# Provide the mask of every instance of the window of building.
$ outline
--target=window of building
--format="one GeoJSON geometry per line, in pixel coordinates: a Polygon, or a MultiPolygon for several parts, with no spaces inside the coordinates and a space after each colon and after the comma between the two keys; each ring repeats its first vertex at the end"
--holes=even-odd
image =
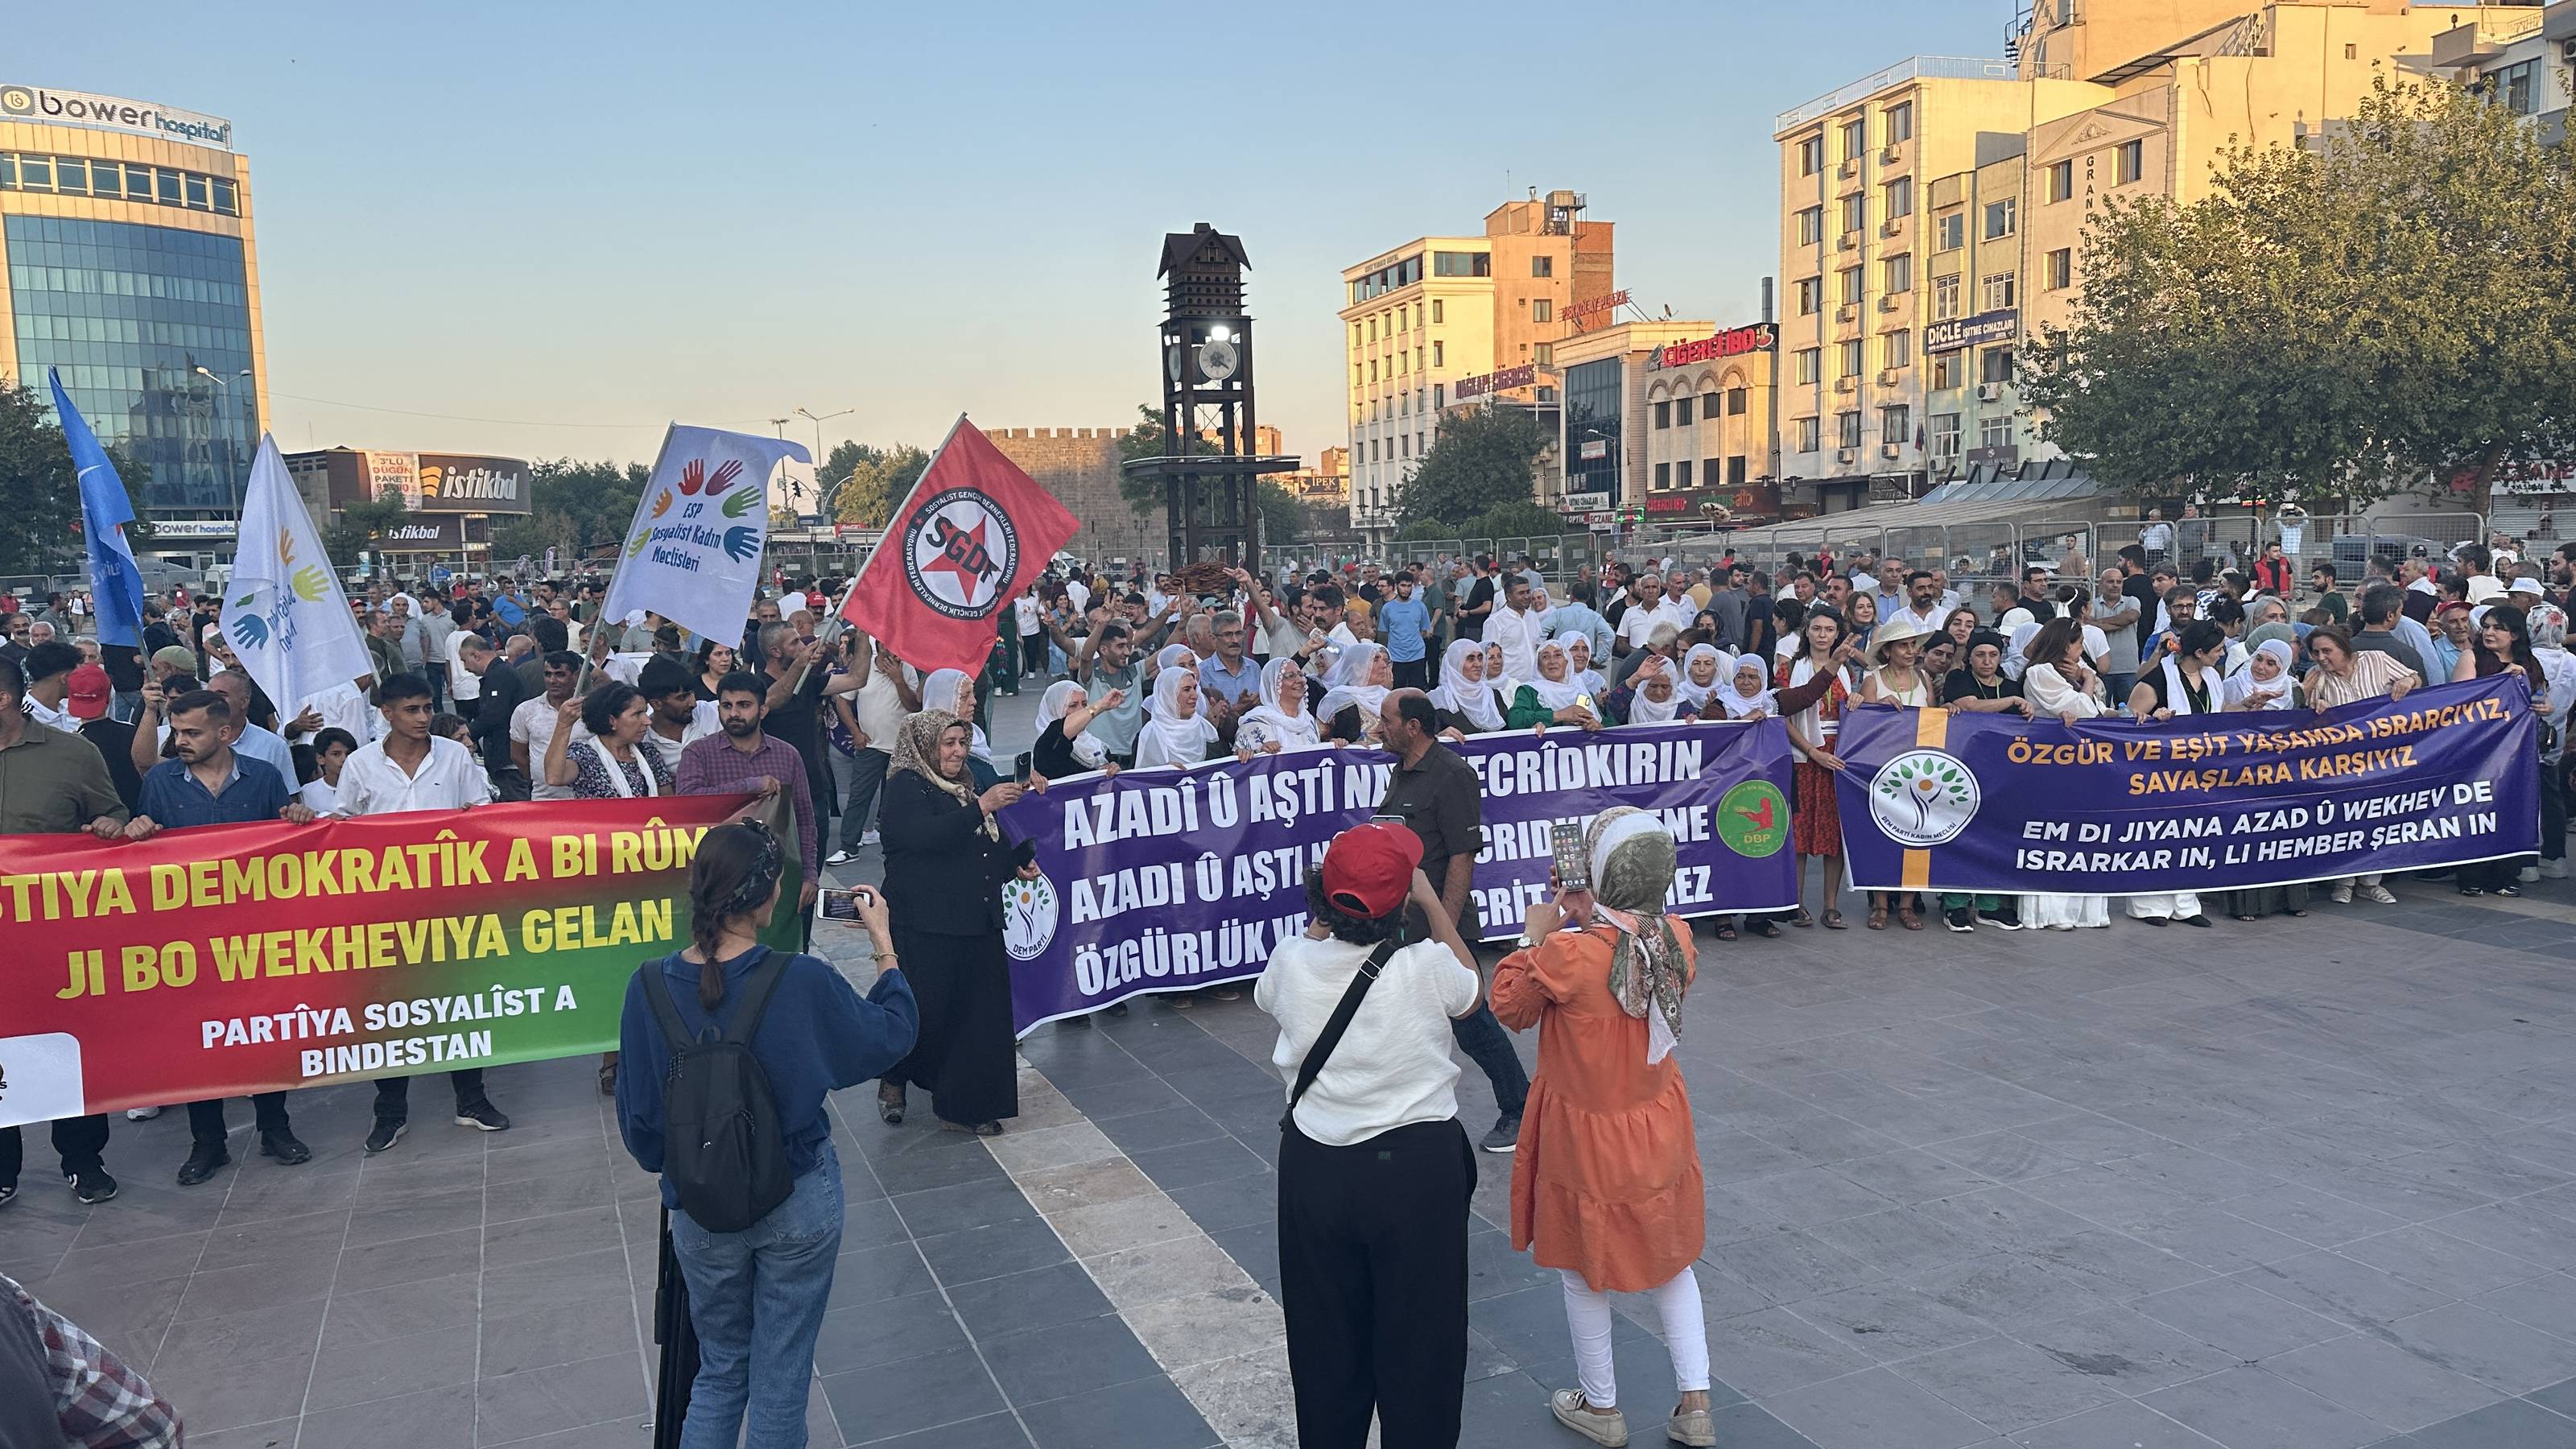
{"type": "Polygon", "coordinates": [[[1550,278],[1553,274],[1552,268],[1553,258],[1548,255],[1534,255],[1531,259],[1531,277],[1536,278],[1550,278]]]}
{"type": "Polygon", "coordinates": [[[1725,461],[1725,481],[1728,486],[1740,486],[1746,482],[1746,458],[1742,455],[1731,455],[1725,461]]]}
{"type": "Polygon", "coordinates": [[[1657,430],[1667,430],[1672,424],[1672,406],[1669,400],[1655,402],[1652,407],[1652,426],[1657,430]]]}
{"type": "Polygon", "coordinates": [[[1674,463],[1674,487],[1686,490],[1692,486],[1693,464],[1691,460],[1683,459],[1674,463]]]}
{"type": "Polygon", "coordinates": [[[1866,139],[1867,133],[1865,117],[1855,117],[1843,123],[1840,129],[1841,146],[1840,158],[1847,161],[1858,159],[1866,149],[1866,139]]]}
{"type": "Polygon", "coordinates": [[[1838,343],[1838,377],[1857,377],[1864,369],[1864,345],[1861,339],[1854,338],[1838,343]]]}
{"type": "Polygon", "coordinates": [[[1541,343],[1532,346],[1532,360],[1534,365],[1540,367],[1553,367],[1552,344],[1541,343]]]}
{"type": "Polygon", "coordinates": [[[1411,355],[1409,351],[1399,350],[1394,357],[1396,374],[1400,376],[1406,376],[1410,374],[1411,355]]]}
{"type": "Polygon", "coordinates": [[[1893,405],[1882,408],[1882,443],[1904,444],[1911,440],[1912,426],[1910,405],[1893,405]]]}
{"type": "Polygon", "coordinates": [[[1814,315],[1820,310],[1822,286],[1820,276],[1798,279],[1795,285],[1795,293],[1797,312],[1800,316],[1814,315]]]}
{"type": "Polygon", "coordinates": [[[1371,316],[1366,321],[1367,341],[1372,344],[1377,340],[1378,330],[1377,317],[1371,316]]]}
{"type": "Polygon", "coordinates": [[[1892,294],[1910,291],[1913,284],[1913,265],[1910,253],[1903,253],[1886,258],[1883,263],[1884,291],[1892,294]]]}
{"type": "Polygon", "coordinates": [[[1793,419],[1796,442],[1795,451],[1802,453],[1814,453],[1820,449],[1820,418],[1812,416],[1793,419]]]}
{"type": "Polygon", "coordinates": [[[1689,395],[1685,395],[1674,399],[1674,425],[1678,427],[1687,427],[1693,425],[1695,397],[1689,395]]]}
{"type": "Polygon", "coordinates": [[[2017,224],[2017,201],[2012,197],[1986,204],[1983,237],[1988,240],[1996,240],[2014,235],[2017,224]]]}
{"type": "Polygon", "coordinates": [[[1857,304],[1864,299],[1863,267],[1855,265],[1841,270],[1839,277],[1839,301],[1848,304],[1857,304]]]}
{"type": "Polygon", "coordinates": [[[2012,445],[2012,418],[2010,414],[1992,414],[1981,417],[1979,425],[1980,448],[2000,448],[2012,445]]]}
{"type": "Polygon", "coordinates": [[[2013,350],[2009,347],[1989,347],[1982,350],[1979,357],[1980,371],[1979,381],[1986,383],[2010,383],[2013,378],[2013,350]]]}
{"type": "Polygon", "coordinates": [[[2357,59],[2357,45],[2353,43],[2346,43],[2343,48],[2343,58],[2348,61],[2357,59]]]}
{"type": "Polygon", "coordinates": [[[1378,359],[1371,358],[1367,364],[1368,372],[1368,382],[1375,383],[1378,379],[1379,363],[1378,359]]]}
{"type": "Polygon", "coordinates": [[[1797,144],[1797,157],[1800,177],[1816,175],[1823,167],[1824,143],[1821,134],[1802,139],[1797,144]]]}
{"type": "Polygon", "coordinates": [[[1727,415],[1732,416],[1741,416],[1746,413],[1748,404],[1748,389],[1741,386],[1727,390],[1727,415]]]}
{"type": "Polygon", "coordinates": [[[1395,312],[1396,320],[1395,327],[1398,332],[1411,330],[1409,321],[1410,313],[1409,305],[1399,305],[1395,312]]]}
{"type": "Polygon", "coordinates": [[[2143,140],[2133,139],[2119,145],[2116,152],[2115,178],[2117,184],[2130,184],[2139,181],[2143,174],[2143,140]]]}
{"type": "Polygon", "coordinates": [[[2495,73],[2494,94],[2511,113],[2530,115],[2535,109],[2536,82],[2539,76],[2539,60],[2533,59],[2507,67],[2495,73]]]}
{"type": "Polygon", "coordinates": [[[24,190],[208,210],[227,215],[238,215],[238,190],[230,178],[83,158],[28,155],[0,152],[0,190],[24,190]]]}
{"type": "Polygon", "coordinates": [[[1817,348],[1799,349],[1795,354],[1795,379],[1798,384],[1811,385],[1820,382],[1821,350],[1817,348]]]}
{"type": "Polygon", "coordinates": [[[1430,355],[1431,365],[1435,367],[1445,366],[1445,344],[1435,340],[1430,346],[1430,355]]]}
{"type": "Polygon", "coordinates": [[[1659,491],[1668,490],[1671,485],[1672,465],[1668,462],[1659,462],[1654,465],[1653,482],[1652,486],[1659,491]]]}
{"type": "Polygon", "coordinates": [[[1800,245],[1816,245],[1821,243],[1823,227],[1823,207],[1819,205],[1800,210],[1797,214],[1798,240],[1800,245]]]}
{"type": "Polygon", "coordinates": [[[1891,220],[1909,216],[1913,210],[1913,180],[1909,177],[1900,177],[1885,186],[1885,214],[1891,220]]]}
{"type": "Polygon", "coordinates": [[[1435,410],[1445,408],[1445,383],[1434,383],[1431,389],[1432,399],[1432,406],[1435,410]]]}
{"type": "Polygon", "coordinates": [[[1841,448],[1858,448],[1862,441],[1862,417],[1858,411],[1847,411],[1837,414],[1837,446],[1841,448]]]}
{"type": "Polygon", "coordinates": [[[1430,435],[1428,431],[1421,431],[1416,433],[1415,437],[1417,453],[1428,453],[1428,439],[1430,435]]]}
{"type": "Polygon", "coordinates": [[[1431,312],[1431,321],[1436,324],[1444,322],[1445,300],[1435,298],[1430,302],[1431,312]]]}
{"type": "Polygon", "coordinates": [[[20,184],[23,189],[34,191],[52,191],[54,186],[52,157],[48,156],[27,155],[20,159],[20,184]]]}
{"type": "Polygon", "coordinates": [[[1931,354],[1931,388],[1937,391],[1954,389],[1961,385],[1961,360],[1964,354],[1956,351],[1931,354]]]}
{"type": "Polygon", "coordinates": [[[1722,416],[1722,398],[1720,392],[1712,391],[1700,397],[1699,414],[1703,421],[1714,423],[1722,416]]]}
{"type": "Polygon", "coordinates": [[[1530,299],[1531,311],[1531,320],[1535,323],[1545,323],[1553,321],[1552,299],[1547,297],[1535,297],[1530,299]]]}
{"type": "Polygon", "coordinates": [[[1488,252],[1434,252],[1432,275],[1443,276],[1482,277],[1491,275],[1491,258],[1488,252]]]}
{"type": "Polygon", "coordinates": [[[1983,310],[1991,311],[2012,309],[2016,304],[2017,280],[2015,274],[2007,272],[1987,275],[1982,282],[1983,310]]]}
{"type": "Polygon", "coordinates": [[[2073,165],[2072,160],[2061,160],[2049,166],[2047,172],[2046,200],[2053,203],[2066,201],[2072,197],[2074,188],[2073,165]]]}
{"type": "Polygon", "coordinates": [[[1412,457],[1412,439],[1410,435],[1399,434],[1398,439],[1400,447],[1400,456],[1407,458],[1412,457]]]}
{"type": "Polygon", "coordinates": [[[1839,204],[1839,214],[1841,229],[1845,232],[1857,232],[1867,227],[1865,193],[1855,192],[1841,198],[1839,204]]]}
{"type": "Polygon", "coordinates": [[[1901,369],[1911,365],[1912,341],[1910,330],[1898,330],[1883,334],[1883,366],[1892,369],[1901,369]]]}
{"type": "Polygon", "coordinates": [[[1908,101],[1899,103],[1886,109],[1884,114],[1885,132],[1885,143],[1891,146],[1910,140],[1913,133],[1912,103],[1908,101]]]}
{"type": "Polygon", "coordinates": [[[1936,218],[1936,236],[1935,247],[1937,251],[1959,250],[1964,244],[1964,231],[1965,221],[1963,212],[1953,212],[1936,218]]]}
{"type": "Polygon", "coordinates": [[[1935,278],[1932,284],[1933,306],[1933,315],[1936,320],[1947,320],[1960,315],[1961,277],[1956,273],[1935,278]]]}
{"type": "Polygon", "coordinates": [[[2072,258],[2072,248],[2062,248],[2047,252],[2045,259],[2045,285],[2048,290],[2063,290],[2071,286],[2072,258]]]}
{"type": "Polygon", "coordinates": [[[1933,414],[1929,420],[1929,439],[1931,455],[1936,458],[1955,458],[1960,450],[1961,428],[1961,415],[1957,413],[1933,414]]]}
{"type": "Polygon", "coordinates": [[[1397,411],[1399,416],[1409,415],[1411,407],[1411,394],[1407,393],[1399,396],[1397,411]]]}

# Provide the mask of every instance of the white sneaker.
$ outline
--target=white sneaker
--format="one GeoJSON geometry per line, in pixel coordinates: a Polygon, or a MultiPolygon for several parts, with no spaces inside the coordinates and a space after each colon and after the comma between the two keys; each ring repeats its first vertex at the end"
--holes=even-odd
{"type": "Polygon", "coordinates": [[[860,842],[861,848],[881,845],[880,831],[871,828],[862,835],[860,842]]]}
{"type": "Polygon", "coordinates": [[[825,858],[824,864],[835,866],[847,864],[853,859],[852,852],[847,849],[836,849],[825,858]]]}
{"type": "Polygon", "coordinates": [[[2349,884],[2339,883],[2332,887],[2329,898],[2335,905],[2351,905],[2353,898],[2353,889],[2349,884]]]}
{"type": "Polygon", "coordinates": [[[2534,883],[2542,878],[2540,869],[2536,866],[2524,866],[2518,873],[2518,881],[2525,884],[2534,883]]]}
{"type": "Polygon", "coordinates": [[[163,1109],[157,1106],[129,1109],[126,1114],[127,1120],[134,1122],[148,1121],[158,1117],[163,1109]]]}
{"type": "Polygon", "coordinates": [[[2360,887],[2361,898],[2377,904],[2392,905],[2397,903],[2393,894],[2384,885],[2372,884],[2360,887]]]}

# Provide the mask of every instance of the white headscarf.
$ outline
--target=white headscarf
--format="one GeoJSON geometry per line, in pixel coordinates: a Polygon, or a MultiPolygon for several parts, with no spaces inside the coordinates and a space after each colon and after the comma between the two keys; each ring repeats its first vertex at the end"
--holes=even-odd
{"type": "MultiPolygon", "coordinates": [[[[1187,668],[1195,669],[1198,657],[1186,644],[1174,643],[1165,646],[1154,655],[1157,677],[1174,669],[1180,659],[1186,658],[1191,661],[1187,668]]],[[[1153,703],[1149,701],[1149,712],[1153,703]]]]}
{"type": "Polygon", "coordinates": [[[2256,681],[2250,672],[2251,657],[2222,681],[2219,704],[2223,708],[2231,708],[2249,699],[2258,691],[2271,691],[2274,696],[2261,707],[2266,710],[2287,710],[2292,708],[2293,680],[2290,670],[2294,656],[2290,644],[2276,638],[2261,641],[2254,653],[2271,657],[2280,665],[2282,672],[2271,681],[2256,681]]]}
{"type": "Polygon", "coordinates": [[[1317,713],[1325,721],[1335,717],[1343,707],[1356,707],[1360,712],[1363,729],[1367,730],[1378,713],[1389,690],[1387,686],[1370,685],[1366,682],[1376,659],[1384,653],[1383,646],[1361,641],[1345,648],[1327,677],[1327,693],[1317,713]]]}
{"type": "Polygon", "coordinates": [[[2026,622],[2014,627],[2007,639],[2001,663],[2002,672],[2011,679],[2021,679],[2028,662],[2025,649],[2040,630],[2036,623],[2026,622]]]}
{"type": "Polygon", "coordinates": [[[1561,644],[1550,638],[1539,645],[1534,656],[1533,678],[1518,683],[1534,690],[1541,703],[1551,711],[1572,707],[1583,690],[1581,683],[1574,678],[1569,657],[1561,644]],[[1544,677],[1542,661],[1553,650],[1564,666],[1565,680],[1553,681],[1544,677]]]}
{"type": "MultiPolygon", "coordinates": [[[[1068,679],[1052,684],[1041,698],[1035,726],[1042,735],[1047,725],[1064,719],[1076,702],[1085,698],[1087,692],[1081,683],[1068,679]]],[[[1107,760],[1107,749],[1098,739],[1085,732],[1067,740],[1074,759],[1089,768],[1099,769],[1107,760]]]]}
{"type": "MultiPolygon", "coordinates": [[[[948,712],[964,722],[966,717],[957,710],[962,691],[971,688],[971,678],[955,668],[941,668],[928,675],[922,683],[920,696],[924,709],[948,712]]],[[[970,755],[992,764],[993,758],[988,740],[979,722],[970,722],[970,755]]]]}
{"type": "Polygon", "coordinates": [[[1429,695],[1435,708],[1459,715],[1467,721],[1470,732],[1497,732],[1506,726],[1493,684],[1468,680],[1464,672],[1467,659],[1476,658],[1481,666],[1482,645],[1476,640],[1462,639],[1451,642],[1443,656],[1440,685],[1429,695]]]}
{"type": "Polygon", "coordinates": [[[1769,686],[1761,659],[1749,651],[1735,660],[1725,683],[1714,695],[1728,719],[1743,719],[1757,711],[1770,718],[1777,715],[1776,691],[1769,686]],[[1747,672],[1754,676],[1755,690],[1749,695],[1741,689],[1747,672]]]}
{"type": "Polygon", "coordinates": [[[1192,670],[1166,667],[1156,678],[1153,708],[1144,721],[1138,739],[1136,757],[1139,768],[1157,765],[1197,765],[1206,759],[1207,746],[1217,738],[1217,731],[1207,718],[1204,700],[1196,701],[1190,715],[1180,715],[1180,690],[1195,677],[1192,670]]]}
{"type": "Polygon", "coordinates": [[[1599,671],[1589,667],[1591,652],[1591,638],[1584,630],[1567,630],[1554,634],[1553,642],[1567,651],[1569,678],[1580,689],[1598,696],[1607,692],[1607,680],[1599,671]],[[1585,647],[1587,665],[1579,669],[1575,667],[1572,657],[1574,645],[1579,642],[1585,647]]]}
{"type": "Polygon", "coordinates": [[[1728,681],[1728,660],[1726,654],[1711,643],[1694,644],[1685,655],[1676,676],[1675,687],[1679,698],[1694,711],[1704,706],[1710,697],[1724,689],[1728,681]],[[1717,671],[1708,686],[1694,684],[1690,678],[1690,665],[1704,655],[1714,662],[1717,671]]]}
{"type": "Polygon", "coordinates": [[[1668,663],[1665,668],[1637,683],[1631,695],[1629,723],[1654,723],[1671,721],[1681,713],[1684,707],[1672,667],[1668,663]],[[1648,686],[1658,678],[1668,684],[1667,697],[1659,702],[1649,697],[1648,686]]]}
{"type": "Polygon", "coordinates": [[[1287,670],[1296,666],[1294,660],[1284,657],[1271,660],[1262,670],[1259,687],[1261,704],[1245,713],[1238,725],[1238,747],[1256,749],[1273,740],[1279,742],[1283,751],[1315,747],[1319,742],[1315,713],[1306,707],[1306,689],[1302,678],[1293,696],[1283,692],[1282,679],[1287,670]]]}

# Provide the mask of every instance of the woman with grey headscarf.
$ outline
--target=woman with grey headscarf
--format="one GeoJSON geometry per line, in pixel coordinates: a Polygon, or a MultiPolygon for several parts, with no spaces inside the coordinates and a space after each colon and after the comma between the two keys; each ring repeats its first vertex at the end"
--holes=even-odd
{"type": "Polygon", "coordinates": [[[1628,1429],[1615,1399],[1610,1293],[1647,1293],[1659,1312],[1681,1397],[1666,1426],[1673,1443],[1715,1445],[1709,1406],[1709,1360],[1698,1284],[1690,1267],[1704,1244],[1704,1192],[1687,1091],[1673,1054],[1695,961],[1690,931],[1664,914],[1677,860],[1674,839],[1655,814],[1620,806],[1595,816],[1584,832],[1593,888],[1567,891],[1532,907],[1518,949],[1496,968],[1491,1003],[1499,1020],[1514,1031],[1545,1023],[1516,1151],[1511,1196],[1511,1243],[1561,1274],[1581,1387],[1554,1391],[1549,1403],[1556,1420],[1602,1445],[1625,1445],[1628,1429]]]}

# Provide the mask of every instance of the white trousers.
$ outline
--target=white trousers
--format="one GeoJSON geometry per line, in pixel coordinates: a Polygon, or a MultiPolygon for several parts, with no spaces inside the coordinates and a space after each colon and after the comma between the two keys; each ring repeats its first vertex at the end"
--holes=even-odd
{"type": "MultiPolygon", "coordinates": [[[[1606,1409],[1617,1405],[1611,1341],[1614,1321],[1609,1294],[1592,1289],[1580,1273],[1560,1268],[1570,1332],[1582,1391],[1588,1406],[1606,1409]]],[[[1700,1289],[1691,1270],[1686,1266],[1677,1276],[1648,1292],[1660,1317],[1677,1387],[1683,1392],[1707,1391],[1711,1380],[1700,1289]]]]}

